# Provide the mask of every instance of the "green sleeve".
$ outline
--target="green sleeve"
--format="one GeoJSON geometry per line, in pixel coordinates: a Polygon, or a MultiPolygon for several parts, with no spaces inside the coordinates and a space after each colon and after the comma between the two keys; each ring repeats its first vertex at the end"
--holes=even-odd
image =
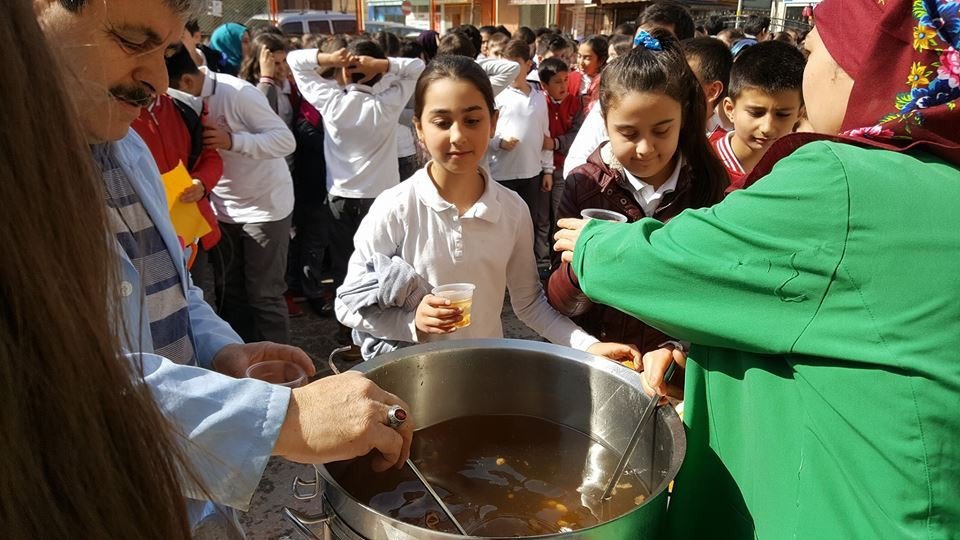
{"type": "Polygon", "coordinates": [[[594,221],[585,226],[576,247],[573,265],[583,291],[594,301],[617,307],[672,336],[699,344],[764,353],[788,353],[817,313],[843,256],[847,233],[849,199],[845,168],[827,144],[812,142],[779,163],[768,176],[749,189],[735,192],[712,208],[686,211],[666,224],[648,218],[628,226],[594,221]]]}

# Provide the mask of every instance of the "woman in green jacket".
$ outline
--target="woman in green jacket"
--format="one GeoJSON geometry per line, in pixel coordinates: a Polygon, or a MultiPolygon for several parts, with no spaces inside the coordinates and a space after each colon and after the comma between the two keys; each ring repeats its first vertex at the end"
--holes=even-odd
{"type": "MultiPolygon", "coordinates": [[[[798,134],[782,139],[753,175],[760,180],[710,209],[687,211],[665,225],[650,218],[630,225],[563,219],[556,247],[572,265],[584,292],[598,302],[616,307],[692,345],[684,378],[689,449],[670,506],[670,532],[674,538],[946,538],[960,536],[960,110],[960,20],[958,0],[825,0],[818,9],[817,28],[806,41],[810,54],[804,85],[806,107],[816,134],[798,134]]],[[[669,391],[662,378],[671,353],[646,355],[644,381],[662,394],[669,391]]]]}

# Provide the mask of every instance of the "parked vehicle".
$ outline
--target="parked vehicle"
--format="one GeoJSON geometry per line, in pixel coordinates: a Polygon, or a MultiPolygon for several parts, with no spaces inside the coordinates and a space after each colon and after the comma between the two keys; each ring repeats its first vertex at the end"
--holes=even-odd
{"type": "MultiPolygon", "coordinates": [[[[333,11],[311,10],[286,10],[279,13],[276,26],[289,36],[298,36],[306,34],[322,34],[326,35],[341,34],[355,34],[358,29],[357,21],[355,15],[333,11]]],[[[245,25],[250,28],[272,24],[269,14],[260,14],[252,16],[245,25]]]]}
{"type": "Polygon", "coordinates": [[[381,31],[385,31],[396,35],[399,37],[410,37],[417,38],[425,29],[403,25],[393,22],[369,21],[364,23],[364,31],[372,34],[381,31]]]}

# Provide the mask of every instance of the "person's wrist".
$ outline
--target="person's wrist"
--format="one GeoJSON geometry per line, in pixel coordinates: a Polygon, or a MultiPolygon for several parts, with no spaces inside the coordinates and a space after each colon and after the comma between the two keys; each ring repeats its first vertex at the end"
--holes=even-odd
{"type": "Polygon", "coordinates": [[[232,150],[233,146],[233,137],[232,133],[228,132],[227,133],[228,143],[228,147],[225,149],[229,151],[232,150]]]}
{"type": "Polygon", "coordinates": [[[278,437],[273,450],[273,455],[277,456],[286,457],[295,454],[302,445],[303,437],[300,416],[300,408],[298,400],[298,395],[299,389],[292,389],[290,396],[287,411],[283,422],[281,425],[278,437]]]}

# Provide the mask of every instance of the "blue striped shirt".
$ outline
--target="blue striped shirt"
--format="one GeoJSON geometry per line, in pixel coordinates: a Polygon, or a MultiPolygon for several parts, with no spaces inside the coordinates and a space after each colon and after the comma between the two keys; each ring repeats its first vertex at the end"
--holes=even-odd
{"type": "Polygon", "coordinates": [[[108,144],[93,146],[93,155],[103,178],[111,228],[123,250],[139,273],[143,289],[139,293],[143,295],[149,320],[154,352],[180,364],[196,364],[193,347],[188,304],[173,257],[167,249],[159,232],[144,207],[137,192],[112,153],[108,144]]]}

